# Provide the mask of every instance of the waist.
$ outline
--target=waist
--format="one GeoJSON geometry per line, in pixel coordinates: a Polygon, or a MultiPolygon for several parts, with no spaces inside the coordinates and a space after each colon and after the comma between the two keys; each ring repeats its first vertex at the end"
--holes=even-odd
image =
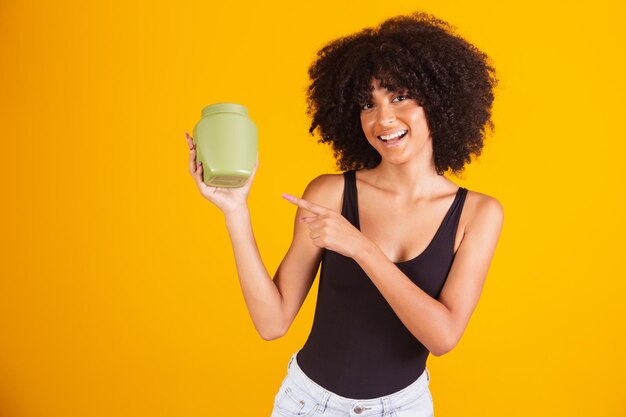
{"type": "Polygon", "coordinates": [[[291,365],[296,364],[296,372],[300,372],[309,380],[322,389],[329,391],[347,400],[377,398],[396,394],[416,382],[426,371],[426,362],[429,352],[424,347],[420,349],[414,346],[410,349],[403,350],[395,349],[391,350],[382,348],[377,351],[372,345],[341,349],[339,344],[333,345],[330,339],[328,344],[321,345],[309,340],[305,346],[293,355],[291,365]]]}
{"type": "Polygon", "coordinates": [[[356,398],[344,396],[329,389],[319,384],[308,376],[300,366],[297,357],[301,349],[292,355],[288,365],[288,375],[296,385],[310,393],[314,397],[320,399],[330,397],[334,403],[338,406],[347,408],[353,406],[357,400],[361,406],[366,407],[379,405],[383,399],[387,399],[393,403],[400,404],[406,402],[415,397],[421,395],[428,389],[430,377],[428,369],[425,367],[422,373],[408,385],[398,390],[379,396],[366,398],[360,397],[356,398]]]}

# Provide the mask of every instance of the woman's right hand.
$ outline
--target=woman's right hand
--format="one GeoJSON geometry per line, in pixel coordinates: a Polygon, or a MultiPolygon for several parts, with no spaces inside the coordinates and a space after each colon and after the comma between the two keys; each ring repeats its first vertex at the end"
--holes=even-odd
{"type": "Polygon", "coordinates": [[[189,165],[189,171],[194,179],[201,194],[215,205],[222,211],[224,215],[229,215],[238,211],[247,209],[247,198],[255,175],[259,164],[257,152],[257,160],[254,168],[250,176],[242,187],[232,188],[224,188],[207,186],[202,179],[203,168],[200,162],[196,162],[196,149],[192,139],[186,131],[185,135],[190,150],[189,165]]]}

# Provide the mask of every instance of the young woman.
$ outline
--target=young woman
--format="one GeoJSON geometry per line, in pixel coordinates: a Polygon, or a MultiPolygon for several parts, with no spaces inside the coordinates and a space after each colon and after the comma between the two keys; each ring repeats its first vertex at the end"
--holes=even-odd
{"type": "Polygon", "coordinates": [[[392,18],[375,27],[336,40],[323,47],[309,70],[308,115],[312,116],[311,134],[317,129],[322,141],[332,145],[341,174],[323,174],[311,181],[301,197],[282,195],[297,207],[293,241],[273,280],[265,268],[254,239],[246,200],[257,168],[244,187],[235,189],[208,188],[202,181],[202,167],[196,164],[193,140],[186,135],[190,149],[190,172],[202,194],[223,212],[232,243],[243,294],[256,329],[266,341],[285,335],[306,297],[321,264],[318,298],[312,330],[304,346],[290,357],[286,375],[275,398],[272,416],[432,416],[434,412],[426,361],[429,354],[441,356],[457,346],[479,299],[503,224],[503,208],[496,198],[460,187],[443,175],[447,171],[457,174],[481,152],[487,129],[495,129],[490,117],[496,76],[487,56],[455,33],[449,24],[430,15],[419,13],[392,18]]]}

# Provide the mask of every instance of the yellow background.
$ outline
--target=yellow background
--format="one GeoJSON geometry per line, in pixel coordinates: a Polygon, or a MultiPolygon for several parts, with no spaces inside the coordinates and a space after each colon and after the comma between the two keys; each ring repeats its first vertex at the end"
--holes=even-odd
{"type": "Polygon", "coordinates": [[[331,151],[309,135],[304,98],[308,66],[324,43],[401,13],[423,10],[443,18],[493,58],[500,80],[494,106],[495,135],[488,139],[483,155],[469,166],[463,178],[451,177],[460,185],[497,197],[505,208],[505,225],[480,303],[460,344],[449,354],[428,359],[437,416],[626,416],[625,276],[623,272],[624,194],[623,190],[625,65],[624,3],[619,1],[571,2],[432,1],[286,2],[56,2],[9,1],[0,2],[0,192],[2,196],[0,244],[0,415],[8,417],[71,416],[268,416],[291,354],[303,345],[311,326],[317,293],[317,280],[288,335],[269,343],[256,334],[241,294],[230,244],[221,213],[199,194],[187,170],[188,151],[183,132],[191,132],[203,106],[224,100],[245,103],[259,130],[260,166],[249,200],[255,234],[268,271],[272,276],[290,244],[295,208],[279,196],[284,192],[300,195],[312,177],[336,171],[331,151]]]}

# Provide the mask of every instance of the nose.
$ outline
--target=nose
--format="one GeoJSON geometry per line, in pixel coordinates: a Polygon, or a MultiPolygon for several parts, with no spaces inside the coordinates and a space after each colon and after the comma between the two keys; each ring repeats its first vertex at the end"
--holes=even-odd
{"type": "Polygon", "coordinates": [[[382,126],[386,126],[391,124],[395,122],[396,118],[391,105],[382,104],[379,106],[378,119],[378,123],[382,126]]]}

